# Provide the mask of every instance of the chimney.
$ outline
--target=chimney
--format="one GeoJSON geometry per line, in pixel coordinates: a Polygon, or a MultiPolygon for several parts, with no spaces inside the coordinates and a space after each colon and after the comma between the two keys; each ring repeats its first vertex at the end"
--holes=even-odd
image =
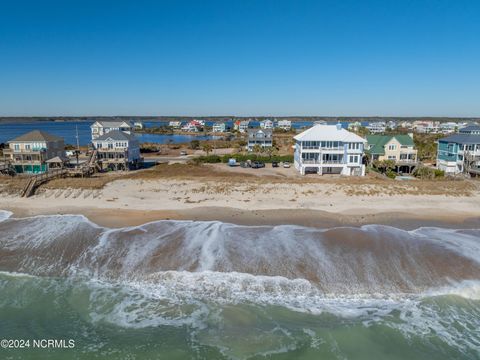
{"type": "Polygon", "coordinates": [[[336,126],[337,130],[341,130],[342,129],[342,125],[340,122],[336,124],[336,126]]]}

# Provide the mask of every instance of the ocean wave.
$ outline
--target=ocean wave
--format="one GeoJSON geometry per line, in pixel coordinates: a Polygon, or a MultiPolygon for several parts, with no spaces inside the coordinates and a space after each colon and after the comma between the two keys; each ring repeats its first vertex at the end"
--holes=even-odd
{"type": "Polygon", "coordinates": [[[0,270],[23,272],[39,275],[69,275],[84,274],[88,276],[130,280],[168,271],[195,273],[241,273],[255,276],[280,277],[287,279],[305,279],[324,293],[359,294],[420,293],[432,287],[446,286],[451,282],[480,278],[480,230],[455,230],[435,228],[421,228],[414,231],[407,231],[380,225],[320,229],[286,225],[276,226],[242,226],[217,222],[171,221],[158,221],[132,227],[109,229],[96,226],[85,218],[77,215],[57,215],[25,218],[0,223],[0,248],[7,256],[0,257],[0,270]]]}
{"type": "Polygon", "coordinates": [[[4,221],[10,218],[13,214],[12,212],[4,210],[0,210],[0,222],[4,221]]]}
{"type": "Polygon", "coordinates": [[[480,327],[479,289],[480,281],[463,281],[446,287],[430,289],[420,294],[358,294],[354,296],[345,294],[326,294],[304,279],[292,279],[237,273],[167,271],[153,274],[134,281],[71,277],[62,279],[41,277],[5,272],[0,273],[0,287],[3,301],[10,301],[12,293],[23,300],[0,305],[5,306],[43,302],[42,297],[47,297],[56,303],[65,296],[70,307],[87,321],[97,325],[107,324],[127,329],[145,329],[163,327],[188,328],[194,342],[216,347],[228,357],[236,358],[234,350],[236,342],[235,336],[270,345],[252,347],[250,355],[271,354],[292,351],[298,344],[298,334],[307,334],[313,345],[319,342],[325,326],[332,326],[331,317],[338,319],[336,323],[350,326],[375,327],[387,327],[399,332],[406,338],[420,337],[427,343],[438,338],[447,344],[469,354],[478,350],[480,343],[480,335],[473,330],[480,327]],[[262,327],[254,326],[257,321],[261,321],[262,327]],[[289,312],[297,314],[294,318],[289,312]]]}

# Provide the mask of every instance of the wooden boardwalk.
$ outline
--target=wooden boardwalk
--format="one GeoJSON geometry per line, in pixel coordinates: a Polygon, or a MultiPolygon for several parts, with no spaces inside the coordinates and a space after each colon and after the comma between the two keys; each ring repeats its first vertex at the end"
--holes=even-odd
{"type": "Polygon", "coordinates": [[[24,188],[21,193],[21,197],[28,197],[32,195],[37,187],[42,184],[52,179],[65,176],[69,173],[67,169],[54,169],[56,170],[51,170],[45,173],[40,174],[30,177],[29,181],[24,188]]]}
{"type": "Polygon", "coordinates": [[[98,152],[95,149],[91,154],[86,163],[74,168],[66,168],[49,170],[48,172],[32,176],[27,183],[21,193],[21,197],[29,197],[33,195],[37,187],[55,178],[65,177],[69,176],[73,177],[78,176],[86,177],[91,176],[96,170],[100,170],[97,161],[97,156],[98,152]]]}

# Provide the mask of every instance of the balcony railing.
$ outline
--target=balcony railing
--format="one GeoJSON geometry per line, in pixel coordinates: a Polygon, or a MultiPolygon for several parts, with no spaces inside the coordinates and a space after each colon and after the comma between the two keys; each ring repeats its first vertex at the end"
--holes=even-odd
{"type": "Polygon", "coordinates": [[[340,164],[344,164],[344,161],[342,160],[322,160],[324,161],[317,159],[303,159],[301,160],[302,164],[322,164],[331,165],[340,164]]]}
{"type": "Polygon", "coordinates": [[[322,164],[344,164],[344,161],[342,160],[323,160],[322,164]]]}
{"type": "Polygon", "coordinates": [[[46,151],[46,149],[44,148],[23,149],[12,149],[8,148],[10,149],[4,149],[4,154],[38,154],[46,151]]]}

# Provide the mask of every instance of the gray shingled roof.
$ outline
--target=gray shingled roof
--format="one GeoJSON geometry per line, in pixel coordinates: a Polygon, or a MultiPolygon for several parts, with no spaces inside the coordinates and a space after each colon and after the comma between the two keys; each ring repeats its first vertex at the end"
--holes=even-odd
{"type": "Polygon", "coordinates": [[[480,135],[466,134],[456,134],[449,136],[438,140],[441,142],[445,142],[463,144],[480,144],[480,135]]]}
{"type": "Polygon", "coordinates": [[[134,140],[136,139],[134,135],[129,134],[118,130],[113,130],[101,136],[94,140],[101,140],[99,141],[105,140],[109,138],[116,141],[125,141],[125,140],[129,141],[134,140]]]}
{"type": "Polygon", "coordinates": [[[40,130],[34,130],[30,132],[29,132],[9,141],[10,142],[22,142],[43,141],[63,141],[64,139],[58,136],[50,134],[40,130]]]}
{"type": "Polygon", "coordinates": [[[104,127],[109,127],[111,128],[120,127],[121,124],[125,123],[129,125],[131,127],[133,127],[132,123],[130,121],[124,120],[113,121],[111,120],[105,121],[99,120],[101,121],[96,121],[104,127]]]}

